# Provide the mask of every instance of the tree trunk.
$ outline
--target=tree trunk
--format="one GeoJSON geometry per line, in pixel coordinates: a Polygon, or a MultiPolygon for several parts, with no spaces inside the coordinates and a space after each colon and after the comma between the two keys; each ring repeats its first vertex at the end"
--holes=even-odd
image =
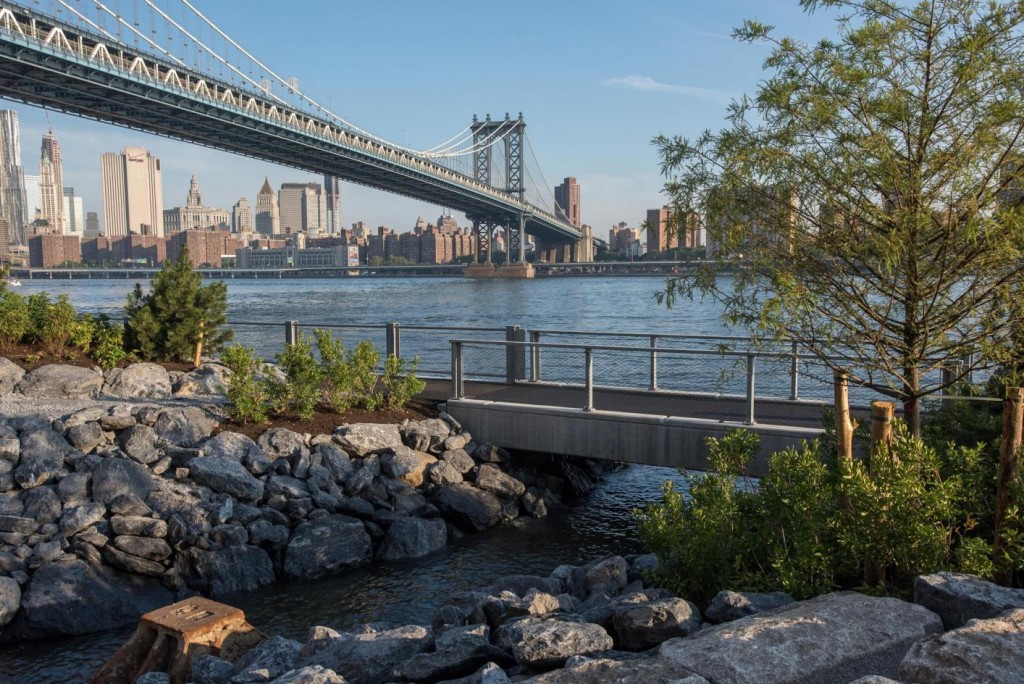
{"type": "Polygon", "coordinates": [[[915,364],[905,368],[904,397],[903,401],[904,413],[904,420],[910,435],[917,437],[921,437],[921,410],[920,399],[921,395],[920,374],[919,365],[915,364]]]}
{"type": "Polygon", "coordinates": [[[1012,565],[1006,557],[1008,551],[1006,547],[1005,520],[1006,511],[1010,507],[1012,490],[1019,476],[1019,459],[1024,429],[1024,388],[1012,387],[1006,389],[1006,396],[1003,403],[1003,429],[1000,454],[1000,464],[997,481],[995,523],[995,534],[993,558],[996,568],[995,580],[1004,586],[1010,586],[1013,573],[1012,565]]]}

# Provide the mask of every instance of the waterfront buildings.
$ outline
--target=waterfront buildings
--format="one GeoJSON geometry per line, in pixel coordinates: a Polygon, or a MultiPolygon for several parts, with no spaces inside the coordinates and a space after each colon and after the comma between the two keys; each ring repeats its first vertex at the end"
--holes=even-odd
{"type": "Polygon", "coordinates": [[[40,176],[32,174],[23,174],[23,181],[25,201],[24,206],[26,214],[24,228],[26,239],[31,232],[31,227],[40,216],[41,212],[40,176]]]}
{"type": "Polygon", "coordinates": [[[554,193],[556,216],[577,227],[581,227],[581,188],[574,177],[566,177],[561,185],[556,186],[554,193]]]}
{"type": "Polygon", "coordinates": [[[203,205],[196,176],[192,175],[185,206],[168,209],[163,211],[164,229],[165,235],[169,237],[176,233],[186,230],[229,230],[232,222],[231,213],[226,210],[207,207],[203,205]]]}
{"type": "Polygon", "coordinates": [[[33,268],[50,268],[81,263],[81,243],[79,235],[64,235],[57,233],[45,233],[31,236],[28,241],[29,255],[29,265],[33,268]]]}
{"type": "Polygon", "coordinates": [[[231,231],[235,233],[246,234],[250,234],[254,232],[254,222],[253,211],[245,197],[241,197],[232,209],[231,231]]]}
{"type": "Polygon", "coordinates": [[[67,234],[67,224],[65,216],[65,208],[62,161],[59,143],[51,128],[42,138],[40,156],[39,191],[39,218],[49,226],[50,231],[59,235],[67,234]]]}
{"type": "Polygon", "coordinates": [[[677,234],[670,229],[671,210],[668,206],[657,209],[651,209],[647,211],[646,223],[647,241],[647,253],[660,253],[678,247],[679,243],[677,234]]]}
{"type": "Polygon", "coordinates": [[[359,249],[345,245],[323,248],[300,248],[290,245],[279,248],[258,250],[250,248],[237,249],[235,263],[237,268],[255,269],[270,268],[336,268],[348,266],[350,249],[359,249]]]}
{"type": "Polygon", "coordinates": [[[120,153],[106,153],[101,158],[104,222],[104,234],[108,237],[125,236],[131,234],[164,236],[161,166],[159,160],[142,147],[127,147],[120,153]]]}
{"type": "Polygon", "coordinates": [[[82,198],[75,195],[74,187],[65,187],[63,190],[63,207],[66,229],[65,233],[69,235],[76,235],[81,237],[85,234],[86,222],[86,218],[83,212],[83,205],[82,198]]]}
{"type": "Polygon", "coordinates": [[[328,226],[327,213],[327,198],[322,186],[317,183],[283,183],[279,193],[280,227],[285,233],[298,232],[315,232],[326,231],[328,226]]]}
{"type": "Polygon", "coordinates": [[[28,221],[23,170],[21,163],[19,122],[17,112],[12,110],[0,110],[0,213],[8,222],[9,244],[26,245],[26,234],[25,227],[28,221]]]}
{"type": "Polygon", "coordinates": [[[280,234],[280,213],[277,195],[272,188],[266,176],[264,183],[257,194],[254,222],[255,232],[266,236],[280,234]]]}
{"type": "Polygon", "coordinates": [[[177,259],[183,250],[187,247],[190,261],[196,267],[208,266],[221,268],[224,259],[233,257],[243,244],[238,238],[225,230],[184,230],[173,234],[168,237],[166,250],[167,258],[172,261],[177,259]]]}

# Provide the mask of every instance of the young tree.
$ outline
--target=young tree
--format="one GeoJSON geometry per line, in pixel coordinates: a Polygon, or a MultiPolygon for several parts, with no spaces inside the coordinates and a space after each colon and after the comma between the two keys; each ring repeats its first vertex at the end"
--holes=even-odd
{"type": "Polygon", "coordinates": [[[709,294],[723,301],[726,320],[769,339],[796,341],[827,365],[848,369],[853,380],[901,401],[912,433],[920,431],[920,398],[944,387],[938,370],[951,359],[973,358],[976,366],[1006,352],[1012,331],[1020,329],[1023,311],[1015,304],[1024,229],[1020,207],[1024,193],[1024,88],[1024,4],[981,0],[920,0],[909,5],[891,0],[801,0],[804,10],[837,9],[837,37],[812,44],[774,36],[772,27],[749,21],[733,33],[740,41],[769,43],[768,75],[753,99],[745,97],[730,106],[728,128],[693,139],[659,136],[656,140],[676,218],[693,209],[704,211],[709,247],[719,263],[669,282],[660,297],[670,305],[678,295],[709,294]],[[734,272],[733,278],[715,278],[722,265],[734,272]]]}
{"type": "Polygon", "coordinates": [[[126,345],[145,359],[184,361],[192,360],[198,344],[202,342],[202,348],[208,352],[215,352],[232,339],[232,331],[221,327],[226,323],[227,287],[222,281],[202,286],[203,275],[193,270],[186,247],[174,262],[167,262],[151,284],[150,291],[144,294],[141,285],[137,284],[134,291],[128,295],[126,309],[128,320],[126,328],[126,345]]]}

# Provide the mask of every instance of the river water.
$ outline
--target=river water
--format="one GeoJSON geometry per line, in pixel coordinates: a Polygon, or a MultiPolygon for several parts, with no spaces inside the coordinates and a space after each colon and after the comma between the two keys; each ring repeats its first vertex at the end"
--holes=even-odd
{"type": "MultiPolygon", "coordinates": [[[[597,488],[572,508],[557,508],[544,519],[525,519],[453,542],[443,554],[410,564],[376,565],[342,576],[309,583],[280,583],[255,592],[224,599],[244,610],[250,622],[265,631],[303,640],[307,627],[319,624],[345,629],[365,622],[428,624],[434,608],[452,591],[481,588],[500,576],[519,573],[546,574],[562,563],[579,563],[611,553],[633,553],[639,550],[630,513],[634,508],[657,499],[666,478],[682,484],[682,476],[669,469],[634,466],[606,475],[597,488]]],[[[474,281],[459,278],[229,281],[229,317],[236,321],[280,321],[364,325],[380,330],[384,321],[481,329],[516,325],[531,328],[700,334],[725,334],[717,308],[711,303],[684,303],[671,312],[657,305],[652,297],[662,280],[646,277],[562,278],[529,281],[474,281]]],[[[82,682],[108,658],[132,630],[125,630],[67,640],[15,645],[0,649],[0,682],[82,682]]],[[[53,295],[66,293],[80,310],[120,315],[124,298],[134,283],[122,281],[56,281],[26,282],[20,291],[27,294],[45,289],[53,295]]],[[[281,326],[270,328],[238,328],[239,337],[271,356],[284,337],[281,326]]],[[[447,335],[436,348],[445,351],[447,335]]],[[[427,350],[426,340],[415,343],[427,350]]]]}

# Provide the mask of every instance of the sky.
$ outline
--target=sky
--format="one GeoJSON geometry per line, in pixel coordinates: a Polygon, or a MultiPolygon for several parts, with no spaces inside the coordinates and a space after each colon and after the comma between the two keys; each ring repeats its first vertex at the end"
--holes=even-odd
{"type": "MultiPolygon", "coordinates": [[[[192,0],[193,4],[235,40],[283,77],[297,77],[302,91],[361,128],[407,147],[427,150],[463,129],[475,115],[524,114],[529,138],[549,185],[573,175],[582,186],[581,217],[599,236],[620,220],[638,226],[647,210],[664,204],[658,155],[650,140],[657,134],[696,136],[706,129],[723,128],[729,100],[756,92],[768,47],[737,42],[728,35],[747,18],[777,26],[778,33],[812,41],[834,33],[834,14],[805,15],[797,0],[522,0],[512,3],[394,0],[192,0]]],[[[15,103],[0,103],[19,112],[24,172],[38,173],[39,143],[44,130],[51,125],[61,144],[65,185],[75,188],[87,211],[101,212],[100,155],[131,145],[142,145],[162,160],[164,208],[184,205],[192,173],[198,177],[205,205],[229,209],[242,196],[252,203],[265,175],[272,185],[318,179],[305,172],[15,103]]],[[[419,214],[434,222],[443,208],[344,182],[342,208],[344,224],[362,221],[403,231],[411,229],[419,214]]],[[[179,0],[157,0],[160,7],[181,6],[179,0]]],[[[132,12],[129,0],[118,0],[124,13],[132,12]]],[[[92,5],[85,0],[68,0],[82,8],[92,5]]]]}

